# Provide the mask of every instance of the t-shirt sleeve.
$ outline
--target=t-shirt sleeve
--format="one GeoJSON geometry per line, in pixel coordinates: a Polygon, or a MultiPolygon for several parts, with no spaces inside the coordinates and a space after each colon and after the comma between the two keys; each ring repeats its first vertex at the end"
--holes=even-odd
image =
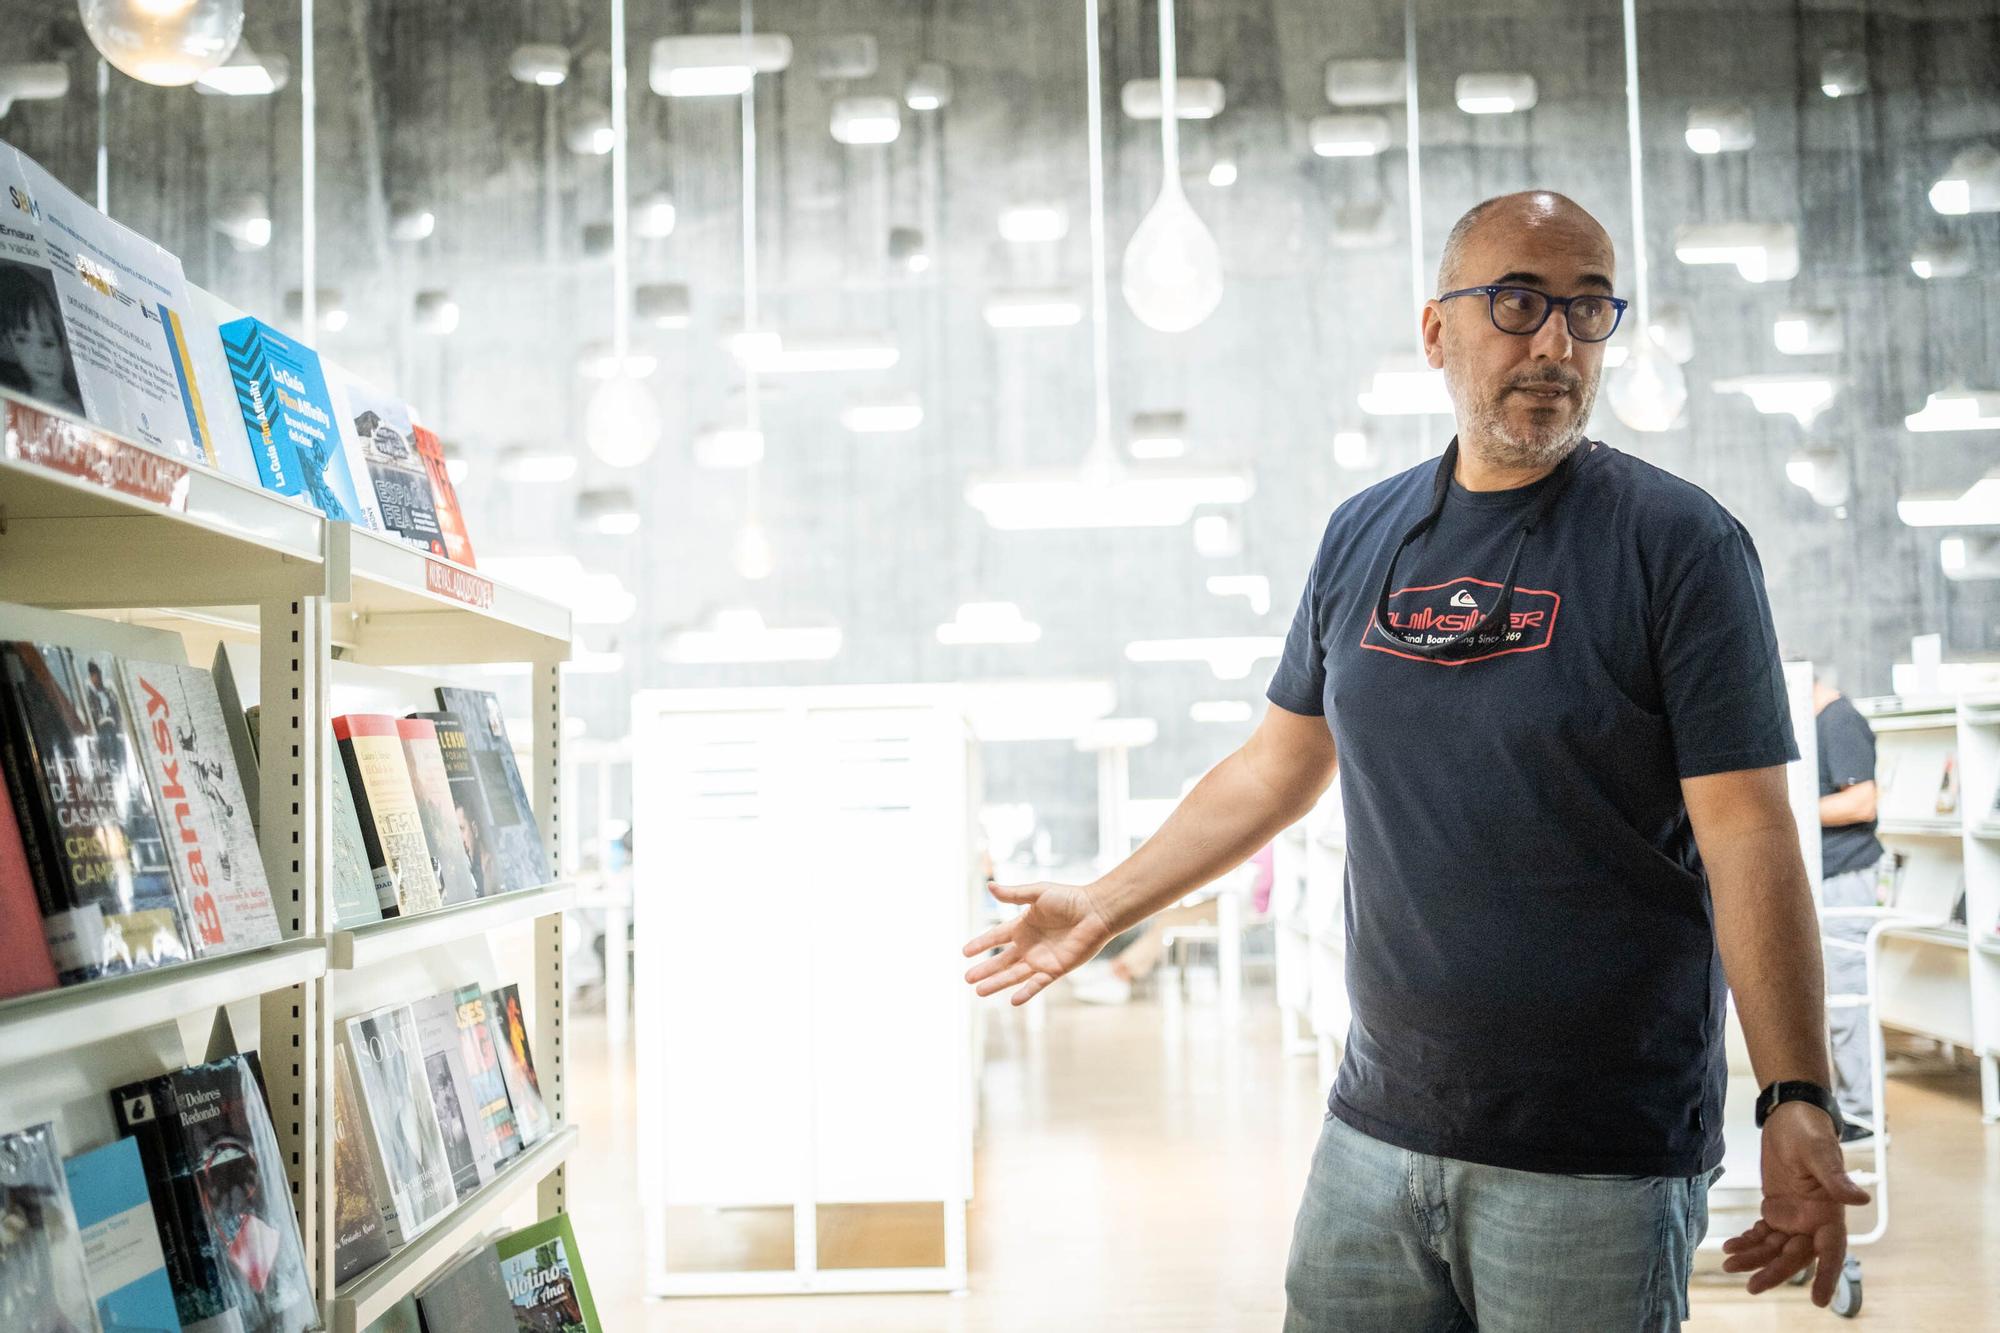
{"type": "Polygon", "coordinates": [[[1759,559],[1749,535],[1735,526],[1679,570],[1676,581],[1655,616],[1654,641],[1663,697],[1679,778],[1782,765],[1798,758],[1776,637],[1759,559]]]}
{"type": "Polygon", "coordinates": [[[1828,774],[1835,792],[1875,779],[1876,747],[1873,732],[1864,717],[1850,707],[1830,707],[1821,714],[1823,725],[1817,729],[1823,770],[1828,774]]]}
{"type": "Polygon", "coordinates": [[[1289,712],[1307,716],[1324,716],[1325,661],[1318,631],[1319,621],[1317,591],[1320,562],[1317,557],[1308,576],[1276,670],[1265,695],[1271,702],[1289,712]]]}

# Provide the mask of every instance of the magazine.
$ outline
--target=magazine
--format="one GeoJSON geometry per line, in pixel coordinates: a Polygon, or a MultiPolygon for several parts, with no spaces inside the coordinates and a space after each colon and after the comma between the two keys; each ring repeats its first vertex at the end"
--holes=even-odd
{"type": "Polygon", "coordinates": [[[374,1152],[368,1156],[392,1245],[402,1245],[421,1233],[457,1203],[450,1163],[432,1104],[411,1008],[404,1004],[350,1019],[342,1026],[374,1152]]]}
{"type": "Polygon", "coordinates": [[[489,1025],[492,1029],[503,1075],[522,1145],[531,1146],[546,1137],[554,1128],[540,1093],[517,986],[513,983],[487,994],[489,1025]]]}
{"type": "Polygon", "coordinates": [[[364,1137],[365,1132],[347,1046],[336,1044],[333,1051],[335,1064],[333,1169],[330,1179],[334,1193],[335,1281],[341,1284],[374,1266],[391,1253],[364,1137]]]}
{"type": "Polygon", "coordinates": [[[462,1050],[452,992],[443,992],[417,1001],[411,1006],[434,1109],[450,1162],[454,1189],[462,1199],[492,1178],[498,1165],[495,1150],[478,1118],[475,1096],[462,1050]]]}
{"type": "Polygon", "coordinates": [[[371,487],[381,530],[433,554],[443,555],[446,551],[427,473],[416,448],[406,405],[379,392],[350,375],[329,366],[328,382],[339,413],[345,448],[350,461],[359,458],[362,466],[354,473],[357,487],[371,487]]]}
{"type": "Polygon", "coordinates": [[[353,480],[317,353],[252,316],[221,325],[218,333],[262,486],[277,494],[300,497],[327,518],[365,527],[373,526],[353,480]]]}
{"type": "Polygon", "coordinates": [[[10,1333],[82,1333],[99,1328],[85,1266],[85,1250],[57,1149],[54,1125],[46,1123],[0,1135],[0,1328],[10,1333]]]}
{"type": "Polygon", "coordinates": [[[496,1165],[506,1163],[521,1151],[520,1133],[515,1121],[492,1024],[489,1020],[490,1005],[484,992],[476,985],[466,985],[453,993],[454,1013],[470,1088],[473,1111],[480,1123],[485,1138],[492,1146],[496,1165]]]}
{"type": "Polygon", "coordinates": [[[440,686],[437,693],[440,709],[457,715],[462,722],[499,847],[499,856],[507,890],[533,887],[548,883],[552,876],[540,829],[520,775],[497,696],[490,692],[440,686]]]}
{"type": "Polygon", "coordinates": [[[502,1277],[515,1311],[516,1327],[522,1333],[602,1333],[568,1213],[559,1214],[501,1239],[496,1246],[502,1277]]]}

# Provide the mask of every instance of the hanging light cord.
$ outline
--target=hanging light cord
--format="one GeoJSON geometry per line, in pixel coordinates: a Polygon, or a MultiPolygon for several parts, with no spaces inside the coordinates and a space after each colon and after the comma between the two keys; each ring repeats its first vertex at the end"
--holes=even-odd
{"type": "Polygon", "coordinates": [[[1087,119],[1089,154],[1092,326],[1095,406],[1095,432],[1092,448],[1095,460],[1107,465],[1115,456],[1110,444],[1107,262],[1106,257],[1099,23],[1099,0],[1085,0],[1086,30],[1087,119]]]}
{"type": "MultiPolygon", "coordinates": [[[[755,118],[755,68],[751,53],[752,31],[752,0],[742,0],[740,7],[740,28],[743,45],[742,59],[752,71],[741,100],[743,183],[743,205],[744,335],[753,338],[759,328],[756,187],[757,140],[755,118]]],[[[761,433],[760,397],[754,349],[745,364],[746,426],[751,433],[761,433]]],[[[760,515],[760,463],[746,468],[746,527],[758,523],[760,515]]]]}
{"type": "Polygon", "coordinates": [[[613,283],[612,326],[615,373],[622,378],[626,372],[630,339],[630,286],[629,279],[627,86],[625,0],[612,0],[610,34],[611,62],[609,98],[613,137],[611,161],[612,225],[612,279],[613,283]]]}
{"type": "Polygon", "coordinates": [[[1624,42],[1628,135],[1631,175],[1632,222],[1634,233],[1634,311],[1642,337],[1649,326],[1649,277],[1647,237],[1643,201],[1640,113],[1635,0],[1623,0],[1624,42]]]}
{"type": "Polygon", "coordinates": [[[1177,184],[1179,149],[1177,99],[1177,61],[1174,7],[1174,0],[1158,0],[1163,172],[1163,189],[1170,183],[1177,184]]]}
{"type": "MultiPolygon", "coordinates": [[[[1409,207],[1412,273],[1411,277],[1416,309],[1422,309],[1428,299],[1428,285],[1425,280],[1422,239],[1422,217],[1420,173],[1419,101],[1417,79],[1417,35],[1414,0],[1407,0],[1405,8],[1406,87],[1407,187],[1409,207]]],[[[1420,331],[1418,352],[1423,351],[1420,331]]]]}

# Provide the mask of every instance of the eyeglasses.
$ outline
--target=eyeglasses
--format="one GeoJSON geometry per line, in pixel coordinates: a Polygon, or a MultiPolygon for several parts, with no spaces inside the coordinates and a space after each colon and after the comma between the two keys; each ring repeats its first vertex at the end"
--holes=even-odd
{"type": "Polygon", "coordinates": [[[1441,302],[1463,296],[1484,295],[1489,298],[1489,314],[1495,327],[1509,334],[1524,336],[1535,334],[1558,306],[1563,308],[1570,335],[1580,342],[1602,342],[1613,335],[1629,302],[1623,299],[1599,294],[1559,297],[1527,287],[1488,285],[1450,291],[1435,298],[1441,302]]]}

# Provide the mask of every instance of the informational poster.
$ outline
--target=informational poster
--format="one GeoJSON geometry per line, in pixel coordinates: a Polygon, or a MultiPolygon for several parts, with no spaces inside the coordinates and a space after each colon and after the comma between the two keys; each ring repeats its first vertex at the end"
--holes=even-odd
{"type": "Polygon", "coordinates": [[[189,299],[180,262],[172,254],[107,217],[69,191],[31,159],[0,144],[0,189],[5,198],[6,232],[0,236],[0,384],[82,418],[104,429],[175,456],[215,465],[204,404],[188,353],[184,318],[189,299]]]}

